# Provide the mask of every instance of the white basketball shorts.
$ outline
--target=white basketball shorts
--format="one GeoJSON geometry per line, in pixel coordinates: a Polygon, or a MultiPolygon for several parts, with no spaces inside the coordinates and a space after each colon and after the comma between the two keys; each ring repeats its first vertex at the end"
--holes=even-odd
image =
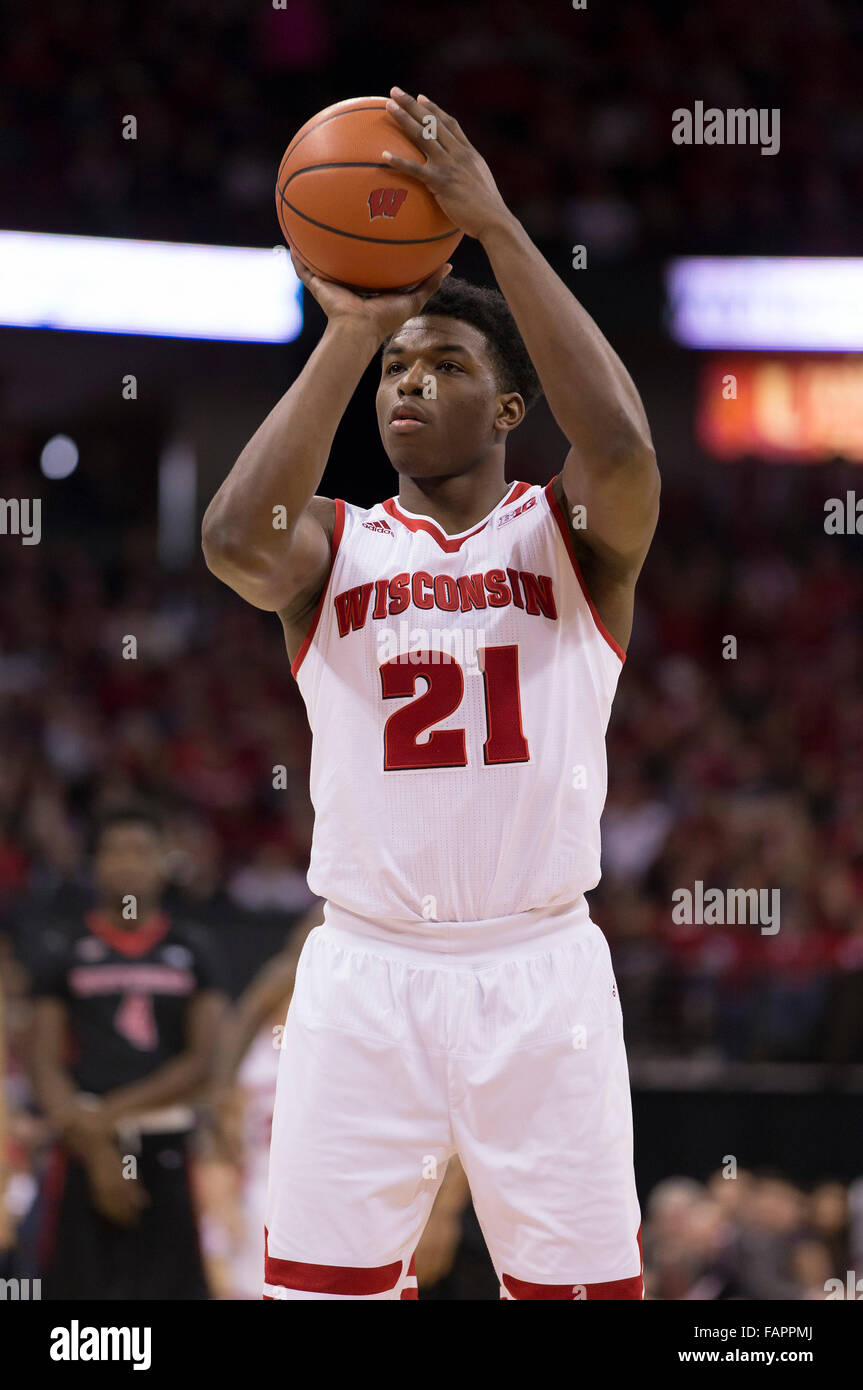
{"type": "Polygon", "coordinates": [[[416,1299],[413,1256],[450,1157],[457,1153],[467,1176],[476,1213],[505,1299],[642,1299],[643,1293],[639,1206],[634,1182],[631,1101],[620,1004],[607,943],[582,900],[570,907],[481,922],[420,924],[408,933],[396,924],[373,923],[326,903],[324,924],[311,931],[302,950],[282,1043],[272,1131],[266,1221],[264,1299],[416,1299]]]}

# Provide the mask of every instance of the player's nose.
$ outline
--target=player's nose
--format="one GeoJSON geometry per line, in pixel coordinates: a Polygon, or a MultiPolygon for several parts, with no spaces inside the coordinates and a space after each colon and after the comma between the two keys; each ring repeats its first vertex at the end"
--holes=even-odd
{"type": "Polygon", "coordinates": [[[423,388],[425,374],[421,363],[417,361],[412,365],[410,369],[402,374],[398,380],[398,390],[399,394],[413,393],[423,388]]]}

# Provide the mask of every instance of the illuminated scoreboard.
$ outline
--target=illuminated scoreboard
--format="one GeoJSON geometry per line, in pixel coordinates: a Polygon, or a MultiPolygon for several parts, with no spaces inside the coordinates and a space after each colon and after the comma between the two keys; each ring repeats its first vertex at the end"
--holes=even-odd
{"type": "Polygon", "coordinates": [[[778,461],[821,462],[836,456],[863,463],[863,258],[683,258],[670,264],[666,275],[669,327],[673,338],[682,345],[709,351],[700,373],[695,429],[700,443],[715,456],[727,460],[753,454],[778,461]]]}

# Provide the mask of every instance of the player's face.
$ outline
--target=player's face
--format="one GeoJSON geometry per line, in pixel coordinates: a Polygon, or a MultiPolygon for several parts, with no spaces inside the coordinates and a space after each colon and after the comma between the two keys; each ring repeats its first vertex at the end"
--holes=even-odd
{"type": "Polygon", "coordinates": [[[474,326],[444,315],[410,318],[393,335],[382,358],[381,377],[376,400],[378,423],[385,450],[395,470],[412,477],[451,476],[469,471],[502,436],[501,403],[512,400],[513,393],[501,395],[484,335],[474,326]],[[422,417],[420,423],[399,423],[391,417],[399,405],[410,406],[422,417]]]}
{"type": "Polygon", "coordinates": [[[94,859],[94,876],[99,893],[103,901],[111,905],[119,905],[129,894],[149,905],[158,900],[165,882],[165,855],[161,839],[153,828],[145,823],[137,824],[130,822],[109,827],[103,833],[94,859]]]}

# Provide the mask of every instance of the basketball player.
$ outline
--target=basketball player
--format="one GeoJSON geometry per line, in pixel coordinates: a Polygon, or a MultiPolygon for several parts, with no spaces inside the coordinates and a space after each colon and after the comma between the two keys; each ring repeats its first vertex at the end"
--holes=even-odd
{"type": "Polygon", "coordinates": [[[58,1139],[43,1189],[42,1255],[44,1296],[53,1299],[208,1299],[188,1170],[188,1145],[195,1118],[191,1103],[207,1079],[217,1025],[224,1006],[209,949],[196,932],[159,911],[165,872],[165,852],[159,825],[145,810],[130,807],[111,812],[98,829],[94,865],[97,905],[68,935],[68,940],[40,962],[34,977],[33,1081],[37,1098],[58,1139]]]}
{"type": "Polygon", "coordinates": [[[316,816],[309,884],[326,901],[324,924],[311,933],[301,954],[280,1064],[270,1162],[265,1298],[416,1298],[412,1256],[451,1154],[463,1165],[504,1299],[641,1299],[643,1288],[629,1088],[619,1000],[607,944],[583,897],[600,879],[599,820],[606,792],[605,732],[632,625],[634,586],[657,523],[659,480],[648,424],[635,387],[613,350],[507,208],[485,163],[455,120],[430,101],[393,88],[389,109],[427,161],[381,159],[428,186],[451,221],[482,243],[503,295],[445,278],[447,265],[411,293],[362,297],[320,279],[295,255],[297,273],[328,316],[325,332],[301,373],[246,446],[204,517],[204,550],[210,569],[256,607],[277,612],[313,731],[311,790],[316,816]],[[398,477],[398,494],[369,508],[317,494],[337,425],[365,368],[382,348],[377,414],[381,440],[398,477]],[[562,468],[546,487],[505,481],[505,447],[541,389],[570,446],[562,468]],[[436,116],[437,140],[421,138],[426,115],[436,116]],[[277,507],[287,509],[288,529],[273,528],[277,507]]]}

